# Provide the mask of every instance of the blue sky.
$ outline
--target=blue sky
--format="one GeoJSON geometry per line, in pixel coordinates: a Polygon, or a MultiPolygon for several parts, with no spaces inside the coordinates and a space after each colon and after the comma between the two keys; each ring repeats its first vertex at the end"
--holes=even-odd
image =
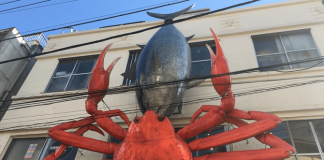
{"type": "MultiPolygon", "coordinates": [[[[71,2],[56,5],[41,7],[40,6],[70,1],[72,0],[53,0],[40,4],[4,12],[1,11],[12,8],[24,5],[44,1],[42,0],[20,0],[20,1],[4,5],[0,5],[0,30],[3,29],[13,27],[17,27],[21,34],[27,34],[45,30],[40,28],[49,27],[55,25],[60,25],[52,28],[65,26],[60,24],[73,22],[95,17],[107,15],[138,8],[169,2],[174,2],[175,0],[120,0],[121,1],[115,0],[75,0],[71,2]],[[17,11],[23,9],[31,8],[33,7],[38,7],[40,8],[17,11]],[[11,12],[16,11],[18,12],[11,12]]],[[[168,13],[177,11],[187,7],[194,3],[195,3],[195,7],[192,9],[197,9],[209,7],[212,10],[214,10],[247,1],[241,0],[190,0],[190,1],[153,10],[150,12],[161,13],[168,13]]],[[[156,19],[149,16],[144,12],[116,18],[93,23],[74,27],[76,29],[80,31],[85,30],[96,29],[100,27],[118,24],[140,21],[152,21],[156,19]]],[[[279,2],[285,0],[262,0],[260,1],[246,6],[249,6],[279,2]]],[[[55,31],[44,33],[46,37],[53,34],[58,34],[62,32],[62,30],[55,31]]],[[[14,0],[1,0],[1,3],[9,2],[14,0]]]]}

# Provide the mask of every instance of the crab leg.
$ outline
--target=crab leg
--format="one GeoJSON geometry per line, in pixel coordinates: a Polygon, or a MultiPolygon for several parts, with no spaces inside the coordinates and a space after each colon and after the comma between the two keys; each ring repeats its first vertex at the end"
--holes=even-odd
{"type": "MultiPolygon", "coordinates": [[[[268,134],[260,134],[254,137],[256,138],[261,142],[271,146],[273,148],[257,150],[242,151],[238,151],[223,153],[215,153],[198,157],[194,157],[194,160],[233,160],[231,159],[240,160],[267,160],[280,159],[284,159],[288,157],[294,153],[295,151],[293,147],[281,139],[271,134],[267,133],[268,134]]],[[[241,128],[245,126],[249,126],[249,124],[241,120],[233,118],[227,117],[228,122],[229,122],[238,126],[241,128]]]]}
{"type": "Polygon", "coordinates": [[[188,145],[191,151],[204,150],[206,149],[224,145],[232,143],[252,137],[258,135],[274,128],[278,125],[278,123],[277,119],[269,118],[268,119],[264,119],[250,124],[236,129],[221,133],[204,138],[197,139],[189,143],[188,145]]]}
{"type": "Polygon", "coordinates": [[[198,157],[195,157],[192,159],[197,160],[273,160],[284,159],[290,156],[290,152],[282,148],[270,148],[268,149],[253,150],[245,151],[240,151],[226,152],[209,154],[198,157]]]}
{"type": "MultiPolygon", "coordinates": [[[[60,156],[68,146],[69,145],[63,144],[61,144],[59,148],[54,152],[47,156],[44,160],[52,160],[52,159],[54,160],[60,157],[60,156]]],[[[87,131],[91,128],[93,129],[91,130],[95,130],[95,127],[92,125],[88,125],[90,126],[86,126],[79,129],[73,134],[78,135],[79,135],[79,136],[83,134],[83,133],[87,131]]]]}
{"type": "Polygon", "coordinates": [[[104,135],[104,134],[100,129],[90,123],[92,123],[96,121],[92,118],[88,117],[89,118],[85,118],[78,121],[74,121],[58,125],[52,128],[48,131],[48,133],[50,137],[63,143],[54,154],[52,154],[45,158],[47,160],[53,159],[57,159],[65,149],[68,145],[97,152],[112,154],[118,145],[119,144],[113,143],[109,143],[85,137],[79,136],[81,135],[85,132],[89,130],[92,130],[104,135]],[[63,131],[65,130],[75,128],[79,128],[77,127],[81,127],[81,128],[77,130],[74,134],[63,131]]]}
{"type": "MultiPolygon", "coordinates": [[[[68,146],[68,145],[62,143],[58,149],[54,152],[47,156],[44,160],[54,160],[60,157],[61,155],[68,146]]],[[[86,132],[86,131],[91,130],[98,132],[101,134],[103,134],[100,129],[99,130],[96,126],[92,125],[90,125],[82,127],[75,132],[74,135],[78,135],[79,136],[86,132]]]]}
{"type": "MultiPolygon", "coordinates": [[[[218,106],[206,105],[204,105],[197,111],[200,112],[200,113],[204,111],[206,112],[208,110],[209,112],[207,113],[201,118],[196,121],[195,122],[191,121],[191,124],[186,126],[177,132],[178,135],[181,139],[186,140],[191,138],[203,132],[208,129],[212,130],[214,128],[220,124],[224,123],[225,121],[225,116],[224,118],[225,113],[221,110],[220,110],[218,106]]],[[[199,116],[198,114],[197,118],[199,116]]]]}
{"type": "Polygon", "coordinates": [[[128,131],[118,125],[109,118],[108,117],[116,116],[117,115],[121,117],[126,123],[129,127],[129,120],[127,116],[121,110],[117,109],[118,110],[113,110],[104,112],[100,110],[96,111],[95,114],[96,115],[95,120],[100,127],[112,136],[122,141],[123,140],[125,139],[128,131]]]}
{"type": "MultiPolygon", "coordinates": [[[[270,146],[274,148],[285,148],[292,152],[293,153],[295,153],[295,151],[293,147],[286,142],[279,138],[269,133],[265,134],[261,134],[254,137],[259,140],[261,142],[270,146]]],[[[249,125],[248,123],[243,121],[239,119],[233,118],[228,117],[227,120],[228,122],[238,126],[241,127],[249,125]]]]}

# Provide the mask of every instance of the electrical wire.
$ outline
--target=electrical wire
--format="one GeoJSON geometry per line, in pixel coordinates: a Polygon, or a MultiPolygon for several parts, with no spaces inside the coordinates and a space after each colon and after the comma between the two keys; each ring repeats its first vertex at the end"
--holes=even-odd
{"type": "MultiPolygon", "coordinates": [[[[1,109],[0,112],[5,112],[10,106],[10,110],[20,109],[24,108],[35,107],[40,106],[53,104],[63,102],[87,98],[88,95],[87,94],[79,96],[80,95],[73,95],[75,94],[71,95],[65,96],[66,95],[58,96],[56,94],[54,98],[48,98],[39,100],[24,102],[12,104],[7,106],[2,106],[5,107],[1,109]]],[[[317,76],[297,77],[293,78],[273,79],[264,80],[260,81],[261,80],[253,81],[233,82],[232,84],[236,85],[237,84],[255,83],[266,82],[270,82],[288,80],[294,80],[306,78],[319,78],[324,77],[323,75],[319,75],[317,76]]],[[[105,94],[110,94],[110,95],[114,94],[118,94],[116,92],[114,93],[109,93],[109,89],[108,92],[105,94]]],[[[21,100],[25,100],[32,99],[32,97],[24,99],[18,99],[21,100]]],[[[215,84],[218,85],[229,85],[227,84],[215,84]]],[[[208,85],[203,85],[205,86],[196,86],[199,87],[205,87],[208,85]]],[[[211,84],[207,86],[213,86],[213,84],[211,84]]],[[[126,92],[122,92],[120,93],[124,93],[126,92]]]]}
{"type": "Polygon", "coordinates": [[[13,1],[2,3],[0,5],[3,5],[16,2],[21,0],[15,0],[13,1]]]}
{"type": "MultiPolygon", "coordinates": [[[[10,62],[19,60],[33,57],[40,56],[57,52],[67,50],[84,46],[98,43],[106,41],[112,39],[127,36],[144,32],[150,30],[158,28],[163,26],[170,25],[168,24],[160,24],[162,25],[158,25],[150,27],[135,31],[117,35],[109,37],[102,39],[97,40],[79,44],[66,47],[50,51],[41,53],[37,53],[23,57],[11,59],[9,60],[1,61],[0,64],[2,64],[10,62]]],[[[191,19],[200,17],[215,13],[238,7],[256,2],[261,0],[254,0],[242,3],[241,3],[227,7],[220,9],[215,10],[210,12],[204,13],[198,15],[190,16],[190,17],[177,20],[176,20],[171,23],[170,24],[174,24],[189,20],[191,19]]]]}
{"type": "MultiPolygon", "coordinates": [[[[66,28],[68,27],[82,25],[96,22],[105,20],[114,18],[128,15],[142,12],[154,9],[161,8],[167,6],[173,5],[185,2],[190,0],[183,0],[179,1],[175,1],[177,2],[171,1],[169,2],[173,2],[175,3],[171,3],[165,2],[168,4],[162,3],[159,4],[164,4],[159,6],[151,5],[156,7],[153,7],[149,8],[141,7],[145,9],[138,8],[142,10],[137,10],[133,9],[128,11],[136,10],[135,11],[122,14],[118,15],[116,15],[114,14],[126,12],[126,11],[119,12],[111,14],[108,15],[114,15],[116,16],[107,17],[100,19],[98,19],[90,21],[74,24],[70,24],[67,26],[51,29],[41,31],[35,32],[37,33],[32,33],[25,35],[17,36],[1,40],[0,39],[0,43],[2,41],[19,38],[19,37],[23,37],[35,35],[42,33],[53,31],[66,28]]],[[[79,21],[75,21],[73,22],[77,22],[79,21]]],[[[50,27],[46,27],[44,28],[48,28],[50,27]]],[[[89,19],[94,19],[92,18],[91,18],[89,19]]],[[[83,20],[82,20],[80,21],[85,21],[83,20]]],[[[70,0],[69,2],[71,2],[70,0]]],[[[157,3],[156,5],[158,5],[157,3]]],[[[148,5],[147,7],[149,7],[148,5]]],[[[102,17],[101,15],[100,17],[102,17]]]]}
{"type": "MultiPolygon", "coordinates": [[[[16,101],[24,100],[37,99],[37,100],[25,102],[17,103],[9,105],[4,105],[0,112],[6,112],[9,107],[11,108],[8,110],[13,110],[39,106],[48,105],[69,101],[87,98],[89,93],[87,92],[83,92],[81,93],[76,94],[60,95],[55,95],[51,96],[54,98],[49,98],[41,97],[44,98],[39,100],[39,97],[29,97],[22,99],[15,100],[16,101]]],[[[319,78],[324,77],[323,75],[316,75],[316,76],[296,77],[292,78],[272,79],[261,80],[251,81],[234,82],[230,84],[232,84],[236,85],[237,84],[256,83],[267,82],[271,82],[289,80],[295,80],[307,78],[319,78]]],[[[96,92],[94,93],[102,93],[111,95],[114,94],[119,94],[131,91],[122,89],[119,92],[117,89],[113,88],[114,89],[103,90],[105,91],[96,92]]],[[[209,84],[211,85],[208,85],[196,86],[199,87],[213,86],[213,84],[209,84]]],[[[6,100],[1,102],[14,101],[14,100],[13,100],[6,100]]],[[[227,84],[215,84],[218,85],[229,85],[227,84]]],[[[153,87],[149,89],[157,89],[153,87]]],[[[89,94],[93,94],[94,92],[93,92],[89,94]]],[[[103,95],[99,95],[97,96],[101,96],[103,95]]]]}
{"type": "MultiPolygon", "coordinates": [[[[8,12],[0,13],[0,16],[2,14],[6,14],[16,12],[27,10],[38,8],[40,8],[50,6],[61,4],[72,2],[77,1],[79,0],[71,0],[69,1],[56,3],[45,5],[34,7],[23,9],[12,11],[8,12]]],[[[23,36],[18,36],[20,37],[15,37],[18,38],[23,36]]],[[[7,40],[6,38],[5,40],[7,40]]]]}
{"type": "Polygon", "coordinates": [[[38,4],[43,3],[50,1],[52,0],[45,0],[43,1],[42,1],[34,3],[21,6],[8,9],[4,10],[1,10],[0,12],[3,12],[16,9],[25,7],[38,4]]]}
{"type": "MultiPolygon", "coordinates": [[[[47,30],[43,31],[39,31],[37,30],[40,30],[55,27],[65,25],[65,27],[75,26],[78,24],[70,24],[73,23],[81,22],[94,19],[97,19],[102,17],[106,17],[103,19],[110,18],[106,16],[108,16],[126,13],[132,11],[141,10],[145,9],[145,11],[152,10],[152,9],[156,9],[155,7],[153,8],[149,8],[147,7],[151,7],[155,6],[159,8],[163,7],[159,5],[164,5],[166,4],[167,6],[174,5],[173,2],[178,2],[175,4],[182,3],[182,1],[176,0],[172,0],[174,1],[170,1],[153,5],[151,5],[143,7],[127,10],[114,13],[101,16],[93,17],[94,18],[89,18],[81,20],[69,22],[68,23],[64,23],[47,27],[45,27],[28,31],[22,32],[25,33],[37,31],[37,33],[29,33],[32,34],[38,34],[40,32],[45,33],[43,32],[48,32],[47,30]]],[[[61,29],[64,27],[59,27],[61,28],[57,28],[57,29],[61,29]]]]}
{"type": "MultiPolygon", "coordinates": [[[[66,94],[58,95],[52,95],[49,97],[56,97],[54,98],[40,100],[41,101],[47,101],[57,99],[75,97],[85,98],[88,94],[95,94],[99,93],[112,94],[117,94],[132,91],[139,87],[146,87],[146,89],[150,88],[154,88],[163,86],[167,86],[170,87],[170,85],[177,84],[185,82],[189,82],[196,79],[205,79],[209,78],[220,77],[226,75],[234,75],[246,73],[251,73],[251,71],[260,70],[265,68],[266,67],[263,67],[259,68],[255,68],[244,70],[239,71],[231,72],[227,74],[212,75],[203,77],[193,78],[188,79],[179,81],[175,81],[159,83],[152,84],[146,85],[141,85],[135,86],[137,85],[127,86],[120,86],[112,88],[97,91],[87,92],[83,92],[71,94],[70,93],[66,94]]],[[[318,76],[298,77],[291,78],[285,79],[275,79],[263,80],[247,82],[248,81],[242,82],[233,82],[232,84],[252,83],[261,82],[265,82],[281,80],[297,79],[304,78],[314,78],[319,76],[317,75],[318,76]]],[[[15,99],[16,101],[18,100],[35,99],[39,99],[39,97],[30,97],[26,98],[15,99]]],[[[15,101],[11,99],[9,100],[0,101],[1,102],[15,101]]],[[[305,61],[301,61],[297,63],[293,62],[290,62],[294,64],[302,63],[305,61]]],[[[39,100],[38,100],[36,101],[29,102],[25,102],[23,103],[28,103],[39,102],[39,100]]],[[[270,66],[266,68],[277,67],[278,67],[278,65],[274,65],[276,66],[270,66]]],[[[279,66],[283,66],[288,64],[283,64],[279,66]]],[[[223,84],[215,84],[218,85],[225,85],[223,84]]],[[[16,104],[21,106],[21,103],[16,104]]],[[[42,98],[47,98],[43,96],[42,96],[42,98]]]]}
{"type": "MultiPolygon", "coordinates": [[[[277,87],[264,88],[253,90],[243,92],[235,94],[235,97],[245,96],[248,95],[266,92],[282,89],[290,88],[300,86],[318,83],[324,82],[324,79],[319,79],[321,80],[317,80],[299,83],[295,83],[288,85],[277,86],[277,87]]],[[[197,99],[192,100],[183,102],[183,104],[191,104],[204,102],[209,101],[219,100],[222,98],[218,96],[216,97],[212,97],[197,99]]],[[[137,112],[138,111],[133,109],[127,109],[129,110],[124,110],[122,111],[126,114],[129,114],[137,112]]],[[[4,131],[6,129],[10,129],[20,127],[23,125],[19,125],[21,126],[17,126],[6,128],[4,128],[0,129],[0,131],[4,131]]],[[[76,119],[77,118],[73,118],[73,119],[64,120],[54,121],[57,122],[68,121],[76,119]]],[[[30,126],[35,125],[42,124],[44,123],[37,123],[35,124],[30,124],[30,126]]],[[[170,105],[166,105],[168,106],[163,106],[161,107],[165,108],[170,105]]],[[[151,107],[151,109],[158,108],[156,107],[151,107]]],[[[80,118],[87,118],[85,117],[77,117],[80,118]]],[[[65,117],[69,117],[72,115],[69,115],[65,117]]],[[[58,118],[62,118],[64,116],[62,116],[58,118]]],[[[18,122],[14,122],[12,123],[16,123],[18,122]]],[[[53,123],[55,122],[52,122],[49,124],[53,123]]],[[[58,124],[60,123],[56,123],[54,124],[58,124]]],[[[46,121],[45,123],[48,124],[46,121]]],[[[28,124],[27,127],[29,126],[28,124]]],[[[113,114],[112,116],[114,116],[113,114]]]]}
{"type": "MultiPolygon", "coordinates": [[[[46,123],[40,123],[36,124],[37,125],[39,126],[37,127],[43,127],[44,126],[48,127],[48,125],[55,125],[55,123],[53,122],[48,122],[46,123]],[[40,125],[43,124],[45,125],[40,125]]],[[[30,128],[34,129],[35,126],[35,123],[34,125],[33,123],[30,128]]],[[[305,84],[309,84],[309,83],[303,83],[305,84]]],[[[23,128],[26,129],[30,129],[28,128],[23,128]]],[[[0,131],[3,131],[2,128],[0,131]]],[[[315,64],[313,67],[316,66],[315,64]]],[[[21,128],[18,129],[21,130],[21,128]]],[[[301,69],[304,70],[306,69],[301,69]]],[[[313,83],[310,83],[310,85],[311,84],[313,83]]],[[[63,117],[58,117],[61,118],[63,117]]],[[[252,142],[254,143],[253,140],[252,142]]],[[[311,66],[310,68],[312,68],[311,66]]],[[[299,69],[298,71],[300,71],[299,69]]],[[[130,113],[129,111],[128,113],[130,113]]],[[[64,121],[63,119],[62,121],[64,121]]],[[[59,124],[61,124],[60,122],[59,124]]],[[[296,129],[295,127],[294,129],[296,129]]],[[[4,131],[6,131],[5,129],[4,131]]],[[[322,81],[323,83],[323,80],[322,81]]],[[[137,114],[137,111],[136,112],[137,114]]]]}

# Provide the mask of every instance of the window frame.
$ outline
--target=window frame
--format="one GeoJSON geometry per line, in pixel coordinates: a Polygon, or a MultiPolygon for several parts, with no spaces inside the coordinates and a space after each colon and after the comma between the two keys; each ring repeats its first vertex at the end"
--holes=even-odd
{"type": "MultiPolygon", "coordinates": [[[[311,28],[308,28],[304,29],[300,29],[296,30],[279,32],[264,34],[256,35],[252,35],[251,37],[252,43],[254,50],[256,61],[258,65],[258,67],[260,67],[258,59],[259,56],[263,56],[281,54],[285,54],[285,56],[287,59],[287,63],[289,63],[289,68],[287,69],[296,69],[298,68],[293,68],[290,60],[288,54],[290,52],[302,51],[309,50],[316,50],[320,58],[322,55],[316,44],[316,43],[311,32],[311,28]],[[303,49],[299,50],[295,50],[287,51],[287,50],[283,41],[282,36],[283,35],[293,34],[296,33],[307,33],[310,35],[312,43],[314,44],[315,48],[303,49]],[[280,40],[281,44],[283,48],[283,52],[274,53],[258,55],[257,54],[254,42],[254,38],[259,38],[270,37],[273,36],[278,36],[280,40]]],[[[262,71],[273,71],[271,70],[259,70],[262,71]]],[[[286,69],[282,69],[280,70],[284,70],[286,69]]],[[[324,65],[324,60],[323,63],[324,65]]],[[[303,67],[298,67],[301,68],[303,67]]]]}
{"type": "MultiPolygon", "coordinates": [[[[68,86],[72,76],[81,75],[89,74],[91,75],[92,73],[92,69],[91,71],[91,72],[75,74],[72,72],[74,72],[77,65],[80,60],[91,58],[97,58],[99,57],[99,54],[94,55],[82,56],[79,57],[63,58],[57,60],[59,61],[47,85],[44,91],[44,93],[64,92],[68,91],[83,90],[85,89],[78,89],[70,90],[66,90],[68,86]],[[70,75],[69,76],[65,76],[55,77],[55,73],[56,73],[61,63],[62,62],[73,61],[76,60],[76,62],[70,75]],[[48,92],[49,87],[54,78],[61,78],[63,77],[69,77],[69,78],[64,88],[64,90],[51,92],[48,92]]],[[[94,64],[93,64],[92,68],[93,69],[97,61],[97,59],[96,59],[94,64]]],[[[89,81],[88,79],[87,86],[88,86],[89,81]]],[[[90,80],[90,77],[89,78],[90,80]]]]}
{"type": "MultiPolygon", "coordinates": [[[[294,149],[295,149],[295,153],[291,155],[291,157],[293,156],[297,160],[298,160],[298,156],[320,156],[322,160],[324,160],[324,148],[322,148],[319,141],[312,121],[321,120],[323,120],[324,122],[324,119],[311,119],[309,120],[291,120],[281,122],[286,124],[284,125],[288,126],[287,127],[289,135],[290,138],[289,138],[291,142],[294,149]],[[318,151],[318,153],[298,153],[295,145],[293,137],[291,131],[290,127],[289,122],[308,122],[310,128],[312,132],[313,138],[314,136],[315,143],[317,147],[318,151]]],[[[271,147],[267,145],[267,148],[269,148],[271,147]]],[[[269,132],[272,134],[270,130],[269,132]]],[[[275,130],[275,129],[276,128],[272,129],[275,130]]]]}
{"type": "MultiPolygon", "coordinates": [[[[189,43],[190,49],[193,47],[197,46],[204,45],[208,44],[210,47],[211,42],[212,43],[215,45],[215,49],[216,47],[215,40],[209,40],[205,41],[201,41],[197,42],[189,43]]],[[[191,60],[191,65],[194,63],[206,62],[209,61],[210,63],[211,69],[212,67],[212,61],[211,56],[209,59],[197,60],[195,61],[191,60]]],[[[216,49],[215,51],[212,47],[214,46],[211,46],[211,47],[215,54],[216,54],[216,49]]]]}
{"type": "MultiPolygon", "coordinates": [[[[192,48],[190,47],[198,46],[202,44],[206,44],[215,43],[215,41],[214,40],[210,40],[208,41],[204,41],[189,43],[190,49],[192,48]]],[[[201,62],[210,61],[211,66],[212,65],[211,56],[209,59],[205,59],[201,60],[191,61],[191,65],[193,63],[197,63],[201,62]]]]}
{"type": "MultiPolygon", "coordinates": [[[[40,154],[37,158],[37,160],[41,160],[46,157],[47,157],[48,149],[50,146],[50,141],[53,140],[56,142],[57,140],[54,139],[50,137],[43,135],[45,136],[38,136],[31,135],[27,136],[20,136],[10,137],[9,141],[8,141],[3,150],[4,152],[3,156],[1,157],[0,158],[5,159],[7,155],[10,150],[14,144],[14,141],[18,139],[33,139],[42,138],[46,138],[46,139],[42,147],[40,154]]],[[[76,152],[76,153],[80,152],[81,153],[79,150],[79,148],[73,147],[77,149],[76,152]]],[[[73,160],[76,160],[77,156],[77,154],[76,154],[73,160]]]]}
{"type": "MultiPolygon", "coordinates": [[[[135,50],[130,50],[129,53],[128,59],[125,71],[126,73],[128,70],[132,65],[139,57],[143,49],[137,49],[135,50]]],[[[196,46],[208,44],[215,43],[215,41],[213,40],[209,40],[205,41],[201,41],[197,42],[189,43],[190,48],[196,46]]],[[[210,61],[210,65],[212,66],[212,64],[211,57],[208,59],[199,60],[195,61],[191,61],[191,64],[196,63],[210,61]]],[[[133,85],[130,80],[124,77],[122,83],[122,85],[133,85]]]]}
{"type": "MultiPolygon", "coordinates": [[[[126,73],[133,64],[134,63],[135,63],[141,53],[143,49],[137,49],[135,50],[130,50],[129,53],[128,59],[125,71],[126,73]]],[[[135,85],[130,82],[132,82],[131,80],[124,77],[123,78],[122,85],[135,85]]]]}
{"type": "Polygon", "coordinates": [[[44,137],[46,136],[42,137],[43,136],[39,137],[35,137],[31,136],[33,137],[10,137],[10,141],[8,147],[6,147],[4,148],[5,152],[2,158],[3,159],[5,159],[8,155],[9,152],[12,148],[14,144],[15,140],[22,139],[33,139],[42,138],[46,138],[44,143],[40,152],[40,154],[37,158],[37,160],[39,160],[41,157],[44,151],[45,146],[49,138],[50,137],[44,137]]]}

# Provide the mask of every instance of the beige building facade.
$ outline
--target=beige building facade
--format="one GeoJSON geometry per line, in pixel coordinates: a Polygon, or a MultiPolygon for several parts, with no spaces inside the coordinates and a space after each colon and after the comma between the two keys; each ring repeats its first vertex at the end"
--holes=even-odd
{"type": "MultiPolygon", "coordinates": [[[[108,43],[113,43],[105,58],[105,68],[117,57],[122,57],[115,66],[110,76],[110,88],[126,87],[133,84],[121,76],[140,52],[139,44],[146,44],[158,29],[113,39],[103,42],[36,57],[37,61],[35,65],[15,99],[0,123],[0,158],[7,160],[16,149],[26,156],[28,148],[36,147],[35,152],[31,153],[34,159],[41,159],[49,152],[55,141],[48,138],[47,132],[49,128],[61,123],[79,119],[89,116],[85,110],[85,94],[92,67],[98,55],[108,43]],[[15,147],[19,144],[24,144],[27,149],[15,147]]],[[[293,0],[277,3],[234,9],[174,24],[185,37],[196,34],[189,42],[192,52],[192,73],[200,71],[200,68],[208,68],[202,75],[207,75],[210,70],[210,57],[206,56],[205,43],[213,45],[213,38],[209,28],[212,28],[218,36],[232,72],[313,58],[321,58],[324,53],[324,7],[320,0],[293,0]]],[[[294,146],[297,152],[288,159],[315,160],[324,159],[324,116],[323,79],[324,67],[321,60],[304,63],[299,63],[258,71],[232,75],[232,89],[237,98],[235,108],[247,111],[251,110],[271,113],[280,117],[284,122],[271,132],[294,146]]],[[[156,25],[163,24],[162,20],[130,24],[48,36],[49,40],[44,52],[138,30],[156,25]]],[[[203,83],[196,87],[186,91],[181,112],[171,116],[170,120],[175,128],[179,129],[189,124],[193,113],[203,105],[220,105],[220,97],[214,89],[210,79],[206,79],[203,83]]],[[[109,94],[103,99],[110,109],[120,109],[126,112],[129,119],[133,120],[136,115],[142,116],[137,104],[134,90],[116,94],[109,94]]],[[[236,143],[225,146],[213,148],[209,151],[195,152],[196,156],[207,153],[270,148],[260,143],[254,137],[236,143]]],[[[109,158],[109,155],[79,149],[70,154],[75,154],[74,159],[81,160],[109,158]]],[[[106,132],[105,136],[88,130],[83,136],[105,141],[114,141],[106,132]]],[[[236,126],[225,123],[210,134],[214,134],[235,128],[236,126]]],[[[123,127],[127,127],[121,118],[111,117],[115,122],[123,127]]],[[[108,110],[105,103],[99,102],[99,109],[108,110]]],[[[208,132],[196,137],[210,136],[208,132]]],[[[183,17],[192,15],[188,14],[183,17]]]]}

